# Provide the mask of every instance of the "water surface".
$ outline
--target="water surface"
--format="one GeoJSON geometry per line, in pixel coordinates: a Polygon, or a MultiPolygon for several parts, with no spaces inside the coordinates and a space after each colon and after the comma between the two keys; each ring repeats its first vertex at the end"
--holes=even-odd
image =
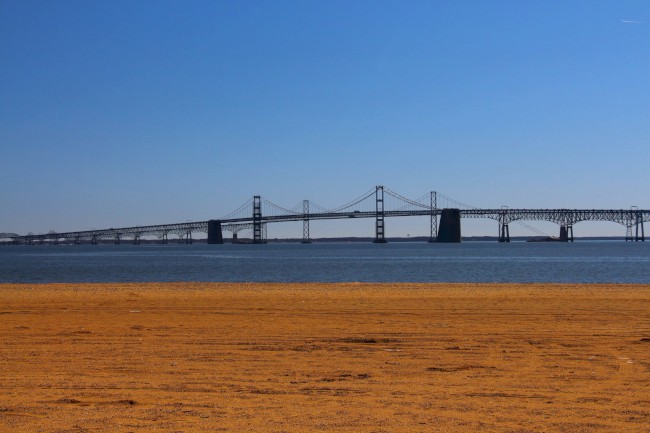
{"type": "Polygon", "coordinates": [[[0,248],[0,282],[157,282],[180,281],[245,282],[339,282],[348,281],[371,282],[555,282],[578,283],[650,283],[650,244],[617,241],[585,241],[572,243],[528,243],[466,242],[459,244],[393,243],[383,244],[361,243],[270,244],[262,245],[146,245],[6,246],[0,248]]]}

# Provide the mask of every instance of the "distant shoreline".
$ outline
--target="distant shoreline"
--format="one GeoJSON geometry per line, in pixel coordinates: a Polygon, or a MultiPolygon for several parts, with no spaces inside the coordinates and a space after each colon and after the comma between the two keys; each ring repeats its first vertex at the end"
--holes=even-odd
{"type": "MultiPolygon", "coordinates": [[[[374,237],[334,237],[332,238],[314,238],[310,239],[310,243],[373,243],[374,237]]],[[[424,236],[416,237],[386,237],[387,243],[427,243],[430,237],[424,236]]],[[[625,241],[625,237],[619,236],[600,236],[596,237],[575,237],[574,241],[625,241]]],[[[497,236],[469,236],[460,238],[462,242],[498,242],[497,236]]],[[[523,236],[510,236],[511,242],[546,242],[546,238],[539,236],[533,237],[523,236]]],[[[266,243],[302,243],[302,238],[269,238],[266,243]]],[[[161,241],[157,239],[140,239],[140,244],[155,245],[161,245],[161,241]]],[[[96,241],[98,245],[115,245],[115,241],[110,239],[96,241]]],[[[166,243],[171,245],[186,244],[185,240],[169,239],[166,243]]],[[[206,244],[208,240],[204,238],[192,239],[192,244],[206,244]]],[[[239,238],[236,243],[241,244],[253,243],[251,238],[239,238]]],[[[126,245],[133,244],[132,239],[121,239],[120,245],[126,245]]],[[[5,246],[12,246],[11,241],[2,241],[0,245],[5,246]]],[[[224,244],[232,244],[232,238],[224,238],[224,244]]],[[[90,245],[92,241],[79,241],[79,245],[90,245]]],[[[61,242],[57,245],[72,245],[70,244],[61,242]]],[[[34,245],[39,246],[36,242],[34,245]]]]}

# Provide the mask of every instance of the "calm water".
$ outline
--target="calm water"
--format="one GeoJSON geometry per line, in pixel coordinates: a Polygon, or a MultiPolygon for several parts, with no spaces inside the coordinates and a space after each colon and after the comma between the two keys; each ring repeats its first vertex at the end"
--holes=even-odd
{"type": "Polygon", "coordinates": [[[57,282],[190,281],[336,282],[347,281],[384,282],[605,282],[650,283],[650,243],[610,242],[583,241],[574,243],[526,243],[468,242],[456,244],[396,243],[380,245],[370,243],[233,245],[174,245],[64,246],[0,247],[0,282],[57,282]]]}

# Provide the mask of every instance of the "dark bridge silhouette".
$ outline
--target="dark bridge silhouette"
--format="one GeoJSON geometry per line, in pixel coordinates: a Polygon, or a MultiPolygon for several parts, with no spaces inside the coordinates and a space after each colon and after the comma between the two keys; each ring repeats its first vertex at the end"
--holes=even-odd
{"type": "Polygon", "coordinates": [[[85,241],[95,244],[100,240],[111,239],[117,244],[128,239],[138,244],[143,236],[157,236],[163,244],[168,242],[170,235],[177,236],[180,242],[192,243],[192,233],[199,232],[207,233],[208,244],[223,244],[223,231],[230,231],[235,242],[241,230],[253,230],[252,243],[265,243],[267,238],[267,225],[271,223],[294,221],[303,221],[303,243],[310,243],[309,222],[315,220],[359,218],[375,218],[375,243],[385,243],[385,219],[393,217],[420,216],[430,216],[429,242],[461,242],[461,218],[488,218],[498,222],[499,242],[510,242],[509,225],[516,222],[526,225],[523,221],[549,221],[559,225],[559,235],[555,240],[567,242],[574,240],[573,225],[583,221],[608,221],[620,224],[626,228],[626,240],[644,241],[644,223],[650,219],[650,210],[641,210],[635,207],[628,209],[510,209],[506,207],[491,209],[482,209],[469,206],[434,191],[428,193],[416,199],[407,198],[383,186],[377,186],[344,205],[329,210],[305,199],[291,209],[284,208],[256,195],[233,212],[221,218],[205,221],[56,233],[19,235],[14,233],[0,233],[0,239],[8,239],[14,244],[57,244],[61,242],[75,244],[85,241]]]}

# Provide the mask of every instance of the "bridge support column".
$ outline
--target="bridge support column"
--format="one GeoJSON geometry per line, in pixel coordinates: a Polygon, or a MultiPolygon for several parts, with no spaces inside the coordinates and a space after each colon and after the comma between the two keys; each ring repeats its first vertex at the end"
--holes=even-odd
{"type": "Polygon", "coordinates": [[[253,243],[258,244],[265,243],[262,236],[262,223],[261,200],[261,196],[254,196],[253,203],[253,243]]]}
{"type": "Polygon", "coordinates": [[[636,241],[645,241],[644,228],[643,222],[642,218],[638,224],[637,222],[636,231],[636,241]],[[639,237],[639,228],[640,227],[641,234],[639,237]]]}
{"type": "Polygon", "coordinates": [[[441,214],[440,223],[437,240],[440,243],[461,243],[461,234],[460,209],[443,209],[441,214]]]}
{"type": "Polygon", "coordinates": [[[163,233],[161,237],[161,244],[165,245],[168,244],[168,235],[167,233],[163,233]]]}
{"type": "Polygon", "coordinates": [[[384,216],[384,190],[383,186],[377,186],[376,189],[376,235],[374,243],[386,243],[385,235],[384,216]]]}
{"type": "MultiPolygon", "coordinates": [[[[223,244],[223,238],[221,224],[221,220],[208,220],[208,231],[207,244],[223,244]]],[[[232,237],[236,238],[236,234],[232,237]]]]}
{"type": "Polygon", "coordinates": [[[644,226],[642,213],[636,210],[634,212],[634,221],[635,233],[632,239],[632,227],[628,225],[628,235],[626,236],[626,240],[633,240],[637,242],[640,241],[645,241],[644,226]]]}
{"type": "Polygon", "coordinates": [[[509,230],[509,226],[508,223],[501,223],[500,225],[500,229],[499,233],[498,242],[510,242],[509,230]]]}
{"type": "Polygon", "coordinates": [[[428,243],[437,242],[438,231],[437,208],[437,195],[436,191],[430,191],[430,207],[431,211],[430,218],[430,237],[428,243]]]}
{"type": "Polygon", "coordinates": [[[135,245],[139,245],[140,243],[140,235],[135,234],[133,244],[135,245]]]}
{"type": "Polygon", "coordinates": [[[625,241],[645,241],[643,222],[642,221],[633,226],[628,226],[626,234],[625,241]]]}
{"type": "Polygon", "coordinates": [[[303,234],[302,243],[306,243],[307,244],[311,243],[309,231],[309,201],[307,200],[303,200],[303,234]]]}
{"type": "Polygon", "coordinates": [[[562,242],[574,242],[573,229],[572,225],[563,225],[561,226],[560,227],[560,233],[559,240],[562,242]]]}
{"type": "Polygon", "coordinates": [[[237,232],[233,232],[232,237],[232,242],[233,244],[237,244],[238,242],[238,234],[237,232]]]}

